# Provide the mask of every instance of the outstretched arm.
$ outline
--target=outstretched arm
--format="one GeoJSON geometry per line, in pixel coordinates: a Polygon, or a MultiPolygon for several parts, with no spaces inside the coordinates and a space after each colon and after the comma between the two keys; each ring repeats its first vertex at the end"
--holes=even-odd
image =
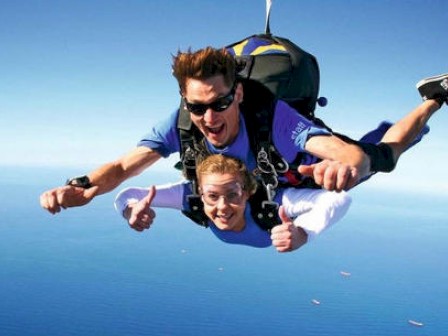
{"type": "MultiPolygon", "coordinates": [[[[441,108],[441,103],[434,99],[428,99],[387,129],[381,140],[381,144],[372,149],[366,148],[370,154],[359,153],[360,147],[352,144],[346,144],[333,141],[333,137],[317,136],[311,137],[306,144],[306,149],[315,155],[323,159],[329,159],[313,165],[299,167],[299,173],[313,177],[318,184],[329,190],[348,190],[376,171],[381,172],[389,172],[393,170],[401,155],[411,146],[420,140],[423,135],[429,131],[426,125],[435,112],[441,108]]],[[[440,99],[445,99],[448,94],[446,89],[442,94],[440,91],[440,99]]],[[[447,75],[436,77],[442,79],[446,81],[447,75]]]]}
{"type": "Polygon", "coordinates": [[[351,203],[351,198],[347,193],[343,192],[339,193],[318,189],[301,189],[289,188],[283,193],[281,210],[279,214],[282,224],[273,228],[271,237],[274,245],[279,252],[286,252],[295,250],[312,240],[318,235],[341,219],[346,213],[351,203]]]}
{"type": "Polygon", "coordinates": [[[90,202],[94,197],[108,192],[112,190],[129,178],[137,175],[157,161],[161,156],[156,152],[146,147],[138,147],[133,150],[116,161],[105,164],[87,175],[92,186],[87,189],[68,185],[59,187],[43,192],[40,197],[40,202],[41,206],[52,214],[55,214],[66,208],[73,207],[82,206],[90,202]]]}
{"type": "Polygon", "coordinates": [[[181,210],[183,206],[183,201],[185,182],[178,182],[180,183],[169,184],[146,188],[130,187],[120,191],[115,200],[114,205],[117,212],[125,218],[130,226],[132,228],[139,232],[149,228],[153,222],[156,215],[152,207],[161,207],[181,210]]]}
{"type": "Polygon", "coordinates": [[[344,141],[336,136],[330,136],[320,135],[309,138],[304,148],[310,153],[324,160],[323,163],[319,163],[309,166],[303,166],[299,172],[304,175],[312,176],[317,184],[328,190],[333,190],[340,191],[349,189],[358,183],[360,179],[370,174],[370,159],[359,146],[344,141]]]}
{"type": "Polygon", "coordinates": [[[351,197],[345,192],[332,192],[320,189],[296,189],[290,188],[285,191],[282,200],[287,214],[294,219],[294,225],[302,228],[308,234],[308,241],[310,241],[344,217],[348,210],[351,204],[351,197]]]}

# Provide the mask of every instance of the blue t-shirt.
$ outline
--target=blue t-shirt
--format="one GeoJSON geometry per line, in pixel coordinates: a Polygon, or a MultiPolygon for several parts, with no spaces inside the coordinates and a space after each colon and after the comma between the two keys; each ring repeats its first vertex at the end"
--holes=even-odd
{"type": "Polygon", "coordinates": [[[262,229],[256,224],[252,218],[250,211],[250,204],[247,204],[244,216],[246,220],[245,227],[239,232],[232,231],[228,230],[221,230],[215,226],[213,222],[209,221],[209,226],[211,230],[217,238],[224,242],[229,244],[233,244],[246,245],[254,247],[263,248],[268,247],[272,245],[272,243],[269,232],[262,229]]]}
{"type": "MultiPolygon", "coordinates": [[[[317,161],[317,158],[305,152],[305,144],[309,137],[316,135],[330,135],[329,131],[321,127],[314,125],[313,122],[305,118],[283,101],[278,101],[276,107],[274,114],[272,132],[274,145],[287,162],[292,162],[296,157],[299,152],[306,154],[303,163],[309,164],[317,161]]],[[[179,111],[178,109],[165,120],[153,127],[150,131],[138,144],[138,146],[145,146],[156,151],[163,157],[168,157],[171,153],[180,153],[180,146],[179,133],[177,127],[177,122],[179,111]]],[[[206,143],[211,153],[218,154],[222,154],[240,159],[247,165],[250,170],[254,169],[256,165],[254,155],[250,149],[250,145],[245,123],[244,118],[240,118],[239,125],[239,132],[236,139],[226,147],[218,149],[206,141],[206,143]]]]}
{"type": "MultiPolygon", "coordinates": [[[[268,231],[262,229],[254,220],[251,213],[250,203],[247,201],[244,216],[246,223],[242,231],[238,232],[227,230],[221,230],[210,220],[208,220],[209,227],[215,236],[222,241],[226,243],[244,245],[262,248],[271,246],[272,242],[268,231]]],[[[188,196],[192,194],[191,183],[187,182],[182,184],[182,210],[189,210],[190,208],[188,201],[188,196]]],[[[278,189],[274,198],[274,202],[280,203],[285,189],[278,189]]]]}

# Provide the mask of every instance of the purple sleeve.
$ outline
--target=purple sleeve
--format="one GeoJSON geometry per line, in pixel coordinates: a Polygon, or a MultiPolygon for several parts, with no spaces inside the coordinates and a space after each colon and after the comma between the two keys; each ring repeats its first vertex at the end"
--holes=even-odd
{"type": "Polygon", "coordinates": [[[305,142],[311,137],[317,135],[330,135],[331,133],[326,129],[316,125],[311,121],[307,119],[292,108],[286,103],[282,101],[278,101],[274,115],[273,126],[273,140],[276,147],[285,159],[290,162],[295,158],[298,152],[305,152],[305,142]]]}
{"type": "Polygon", "coordinates": [[[177,129],[177,121],[179,110],[177,110],[173,113],[166,119],[152,127],[150,131],[139,141],[137,145],[147,147],[158,152],[162,157],[168,157],[170,154],[175,153],[180,151],[180,146],[179,135],[177,129]]]}

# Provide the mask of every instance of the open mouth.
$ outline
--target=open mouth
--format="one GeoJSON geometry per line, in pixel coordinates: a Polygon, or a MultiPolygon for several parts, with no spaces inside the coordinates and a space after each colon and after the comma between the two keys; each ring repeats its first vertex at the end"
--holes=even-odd
{"type": "Polygon", "coordinates": [[[206,127],[208,132],[215,135],[218,134],[223,131],[224,127],[224,124],[218,127],[214,127],[212,128],[210,127],[206,127]]]}
{"type": "Polygon", "coordinates": [[[217,218],[221,220],[223,222],[228,222],[233,216],[233,214],[219,214],[221,215],[216,215],[215,218],[217,218]]]}

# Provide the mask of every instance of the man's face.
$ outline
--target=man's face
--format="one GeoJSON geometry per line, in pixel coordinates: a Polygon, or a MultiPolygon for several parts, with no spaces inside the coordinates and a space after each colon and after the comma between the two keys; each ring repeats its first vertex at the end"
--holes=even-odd
{"type": "MultiPolygon", "coordinates": [[[[242,100],[243,96],[242,84],[238,84],[235,90],[234,98],[231,104],[224,110],[220,112],[215,111],[212,107],[207,107],[203,115],[194,114],[190,112],[190,116],[192,121],[204,135],[209,142],[216,147],[225,147],[234,141],[239,131],[239,104],[242,100]]],[[[189,104],[212,104],[220,98],[224,98],[230,94],[233,88],[225,85],[223,76],[219,75],[205,80],[191,79],[187,79],[184,98],[189,104]]]]}

